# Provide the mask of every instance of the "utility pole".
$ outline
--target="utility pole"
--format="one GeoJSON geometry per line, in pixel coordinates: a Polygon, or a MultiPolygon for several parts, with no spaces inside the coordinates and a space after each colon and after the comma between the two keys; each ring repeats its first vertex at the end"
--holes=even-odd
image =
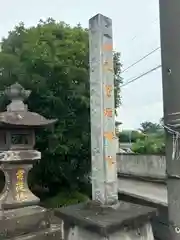
{"type": "Polygon", "coordinates": [[[168,203],[169,223],[171,238],[171,240],[180,240],[180,147],[179,143],[180,131],[180,0],[160,0],[160,18],[161,40],[162,69],[163,85],[164,118],[164,122],[166,131],[166,153],[167,175],[168,203]]]}
{"type": "Polygon", "coordinates": [[[117,178],[116,157],[116,150],[115,119],[114,94],[114,80],[113,57],[112,25],[112,20],[100,14],[99,14],[89,20],[89,35],[90,57],[90,87],[91,109],[91,140],[92,172],[92,199],[99,202],[103,205],[109,205],[116,204],[118,201],[117,178]]]}

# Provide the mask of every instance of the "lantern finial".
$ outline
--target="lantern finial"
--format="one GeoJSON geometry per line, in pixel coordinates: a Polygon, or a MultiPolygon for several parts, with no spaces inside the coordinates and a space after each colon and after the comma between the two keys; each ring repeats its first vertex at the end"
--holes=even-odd
{"type": "Polygon", "coordinates": [[[26,90],[18,83],[16,83],[12,85],[5,90],[5,94],[8,98],[8,99],[12,101],[15,100],[19,100],[23,101],[28,98],[31,93],[31,91],[30,90],[26,90]]]}

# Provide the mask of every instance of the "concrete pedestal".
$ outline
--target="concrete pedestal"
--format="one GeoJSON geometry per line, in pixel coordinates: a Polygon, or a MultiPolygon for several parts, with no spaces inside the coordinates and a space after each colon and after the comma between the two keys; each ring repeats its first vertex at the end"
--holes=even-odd
{"type": "Polygon", "coordinates": [[[154,239],[150,222],[150,218],[156,214],[156,210],[152,208],[142,206],[124,202],[119,202],[119,206],[115,208],[105,208],[91,202],[85,204],[81,204],[59,209],[55,211],[55,215],[61,218],[64,222],[64,240],[129,240],[154,240],[154,239]]]}

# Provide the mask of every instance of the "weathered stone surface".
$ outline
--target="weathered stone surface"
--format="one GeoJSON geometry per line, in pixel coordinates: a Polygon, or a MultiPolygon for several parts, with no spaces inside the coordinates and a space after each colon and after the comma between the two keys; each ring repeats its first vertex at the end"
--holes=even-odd
{"type": "Polygon", "coordinates": [[[70,226],[79,226],[80,228],[84,228],[90,231],[95,232],[102,236],[106,237],[113,233],[125,228],[131,229],[135,229],[143,225],[141,224],[148,221],[152,216],[156,215],[156,210],[153,208],[138,205],[124,202],[119,202],[119,206],[115,209],[111,208],[104,208],[98,205],[100,204],[95,205],[96,204],[86,203],[71,206],[55,210],[55,215],[60,217],[64,222],[70,226]]]}
{"type": "Polygon", "coordinates": [[[53,124],[58,120],[48,120],[42,116],[37,113],[25,111],[18,111],[14,112],[4,112],[0,113],[0,126],[2,127],[5,125],[23,126],[32,126],[37,127],[49,125],[53,124]]]}
{"type": "Polygon", "coordinates": [[[39,230],[44,230],[50,226],[49,219],[49,214],[47,210],[39,206],[29,206],[31,207],[18,208],[20,209],[7,210],[3,212],[0,212],[0,236],[3,237],[14,237],[19,236],[24,234],[28,234],[39,230]]]}
{"type": "Polygon", "coordinates": [[[118,202],[117,179],[116,156],[116,151],[117,145],[115,133],[115,119],[114,96],[114,84],[113,61],[113,51],[112,20],[109,18],[100,14],[98,14],[89,20],[89,36],[90,82],[90,93],[91,137],[91,158],[92,172],[91,176],[92,188],[92,199],[98,201],[106,205],[110,205],[118,202]]]}
{"type": "Polygon", "coordinates": [[[69,231],[69,232],[66,236],[65,240],[108,240],[154,240],[153,234],[152,232],[152,228],[150,224],[151,223],[144,223],[142,226],[137,229],[130,229],[132,230],[124,229],[122,231],[122,229],[112,234],[111,234],[106,238],[103,237],[97,234],[98,233],[91,232],[85,229],[78,227],[72,227],[69,231]]]}
{"type": "Polygon", "coordinates": [[[12,163],[18,161],[26,161],[31,160],[32,163],[34,161],[32,160],[37,160],[41,159],[41,152],[40,152],[36,150],[30,150],[10,151],[11,150],[7,151],[0,152],[0,162],[3,163],[7,163],[11,162],[12,163]]]}
{"type": "Polygon", "coordinates": [[[159,155],[152,155],[132,154],[117,154],[117,170],[120,175],[124,175],[134,177],[143,177],[147,179],[152,179],[157,181],[160,180],[165,180],[166,178],[166,160],[165,156],[159,155]]]}
{"type": "Polygon", "coordinates": [[[20,164],[22,165],[6,163],[1,165],[1,169],[4,173],[6,182],[3,192],[0,195],[0,208],[1,210],[12,209],[14,208],[35,205],[39,203],[39,198],[36,197],[29,189],[27,181],[28,175],[29,170],[32,168],[32,164],[20,164]]]}
{"type": "Polygon", "coordinates": [[[34,232],[17,237],[13,238],[8,238],[8,240],[46,240],[44,239],[51,240],[65,240],[62,237],[62,235],[61,226],[52,224],[49,228],[45,230],[41,230],[37,232],[34,232]]]}

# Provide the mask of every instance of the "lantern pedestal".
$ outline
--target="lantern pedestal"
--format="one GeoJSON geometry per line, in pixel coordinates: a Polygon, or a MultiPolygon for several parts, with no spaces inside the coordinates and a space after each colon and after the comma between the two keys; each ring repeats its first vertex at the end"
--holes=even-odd
{"type": "Polygon", "coordinates": [[[33,166],[33,162],[41,158],[41,153],[35,150],[22,150],[20,151],[8,151],[0,153],[1,170],[4,172],[5,178],[5,184],[4,189],[0,196],[0,237],[3,237],[3,239],[7,239],[17,237],[21,238],[22,235],[24,240],[29,238],[29,235],[31,235],[31,239],[36,239],[38,240],[47,238],[52,237],[56,239],[60,239],[61,235],[61,228],[59,224],[55,225],[52,225],[50,220],[51,218],[50,214],[45,208],[38,206],[39,200],[30,190],[27,183],[28,177],[28,173],[33,166]]]}
{"type": "Polygon", "coordinates": [[[6,210],[13,209],[15,208],[35,205],[39,203],[39,200],[29,189],[27,181],[28,181],[28,173],[31,169],[33,166],[33,162],[41,158],[41,153],[35,150],[23,150],[19,151],[8,151],[0,153],[0,161],[1,165],[0,168],[3,172],[5,176],[5,185],[3,191],[0,196],[0,210],[6,210]]]}

